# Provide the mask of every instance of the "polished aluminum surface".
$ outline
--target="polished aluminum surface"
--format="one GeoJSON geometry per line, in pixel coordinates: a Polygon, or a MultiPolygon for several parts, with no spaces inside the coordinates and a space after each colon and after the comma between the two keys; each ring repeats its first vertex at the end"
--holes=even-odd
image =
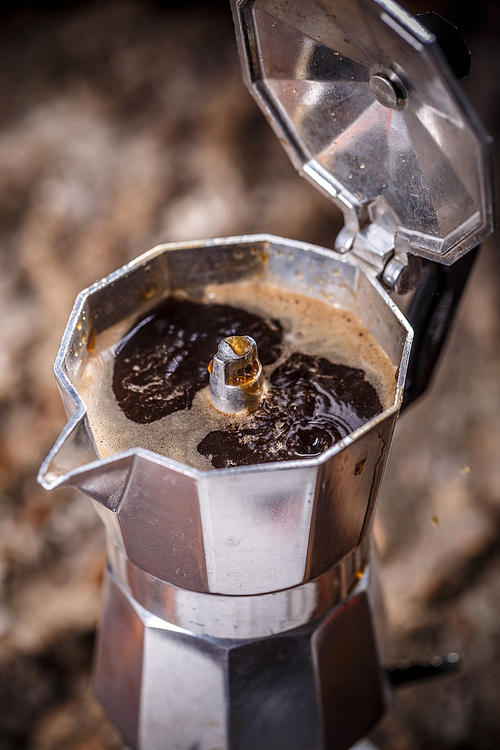
{"type": "Polygon", "coordinates": [[[120,728],[128,746],[142,750],[232,750],[346,750],[370,729],[383,712],[386,704],[386,689],[374,635],[373,620],[377,609],[373,599],[370,569],[366,568],[362,578],[346,599],[306,625],[265,638],[238,639],[201,637],[149,612],[130,596],[113,574],[108,572],[105,579],[102,626],[98,638],[94,676],[94,687],[109,716],[120,728]]]}
{"type": "Polygon", "coordinates": [[[338,204],[345,216],[346,225],[355,235],[370,222],[378,224],[391,234],[396,255],[410,253],[451,264],[493,231],[493,208],[488,137],[452,73],[433,35],[416,19],[391,0],[232,0],[233,10],[244,77],[250,91],[268,119],[297,169],[338,204]]]}
{"type": "Polygon", "coordinates": [[[299,627],[321,616],[345,599],[358,583],[369,561],[370,541],[369,537],[338,565],[317,578],[300,586],[262,595],[244,596],[223,596],[192,591],[167,583],[132,564],[123,552],[108,538],[108,557],[110,570],[128,594],[132,598],[145,609],[175,626],[199,635],[220,638],[263,638],[299,627]]]}
{"type": "Polygon", "coordinates": [[[111,537],[137,567],[168,583],[195,591],[228,595],[262,594],[297,586],[324,574],[351,553],[368,534],[390,447],[392,434],[400,405],[411,338],[408,324],[380,285],[354,264],[325,249],[270,236],[257,236],[158,247],[79,295],[56,360],[55,370],[70,419],[41,468],[40,480],[47,489],[67,484],[80,488],[100,504],[99,512],[111,537]],[[396,369],[397,381],[393,401],[383,412],[316,458],[208,471],[199,471],[138,447],[105,459],[99,457],[78,388],[92,327],[97,333],[134,314],[141,315],[174,290],[182,289],[196,300],[208,283],[260,278],[354,311],[386,352],[396,369]]]}

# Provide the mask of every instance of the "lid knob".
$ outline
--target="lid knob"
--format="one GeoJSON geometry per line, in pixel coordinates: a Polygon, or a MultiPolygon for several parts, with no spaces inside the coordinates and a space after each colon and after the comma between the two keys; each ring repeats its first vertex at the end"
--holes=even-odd
{"type": "Polygon", "coordinates": [[[369,84],[371,90],[378,102],[387,108],[400,110],[406,106],[408,99],[408,92],[399,78],[394,73],[390,77],[382,73],[378,73],[371,76],[369,84]]]}

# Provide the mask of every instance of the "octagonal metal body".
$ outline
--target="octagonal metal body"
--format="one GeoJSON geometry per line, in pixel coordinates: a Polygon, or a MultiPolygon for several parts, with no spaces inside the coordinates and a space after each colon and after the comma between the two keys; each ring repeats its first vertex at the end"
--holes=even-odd
{"type": "MultiPolygon", "coordinates": [[[[373,620],[375,609],[367,571],[362,580],[346,599],[306,625],[265,637],[236,639],[217,637],[218,626],[208,627],[208,634],[201,636],[172,624],[143,608],[110,571],[106,576],[102,619],[95,660],[94,687],[104,707],[130,746],[142,750],[256,750],[345,750],[368,731],[383,712],[385,704],[385,685],[374,635],[373,620]]],[[[232,607],[245,607],[247,597],[229,597],[238,600],[232,607]]]]}
{"type": "Polygon", "coordinates": [[[368,277],[358,266],[325,249],[267,235],[217,240],[202,244],[159,246],[82,293],[78,298],[56,360],[55,371],[70,420],[40,470],[40,480],[46,488],[68,485],[76,486],[97,501],[98,510],[112,539],[134,565],[162,580],[190,590],[227,595],[251,595],[287,589],[317,578],[351,553],[368,534],[389,451],[392,434],[400,405],[411,337],[409,325],[375,279],[368,277]],[[77,389],[88,353],[84,341],[132,315],[140,316],[171,293],[181,289],[195,300],[208,284],[250,279],[270,280],[281,286],[354,311],[397,368],[393,403],[381,413],[320,456],[310,459],[206,471],[196,470],[139,447],[101,460],[77,389]]]}

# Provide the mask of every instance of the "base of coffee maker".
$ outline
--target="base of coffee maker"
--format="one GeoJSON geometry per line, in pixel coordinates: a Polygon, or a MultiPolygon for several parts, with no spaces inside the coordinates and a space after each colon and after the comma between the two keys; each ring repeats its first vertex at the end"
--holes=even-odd
{"type": "Polygon", "coordinates": [[[210,750],[214,748],[276,750],[346,750],[370,730],[386,708],[386,681],[375,637],[374,620],[378,611],[374,571],[364,563],[357,569],[361,555],[368,560],[368,544],[319,579],[298,587],[261,596],[223,596],[197,593],[169,585],[136,567],[111,543],[109,568],[105,578],[102,620],[98,638],[94,672],[94,687],[100,701],[132,750],[210,750]],[[228,637],[234,627],[243,637],[228,637]]]}

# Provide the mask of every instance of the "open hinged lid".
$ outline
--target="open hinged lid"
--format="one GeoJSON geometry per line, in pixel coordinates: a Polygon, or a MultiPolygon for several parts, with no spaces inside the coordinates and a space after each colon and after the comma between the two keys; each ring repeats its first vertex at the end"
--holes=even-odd
{"type": "Polygon", "coordinates": [[[341,206],[347,223],[342,233],[342,249],[370,242],[370,231],[378,254],[387,258],[388,244],[399,253],[407,252],[450,265],[493,231],[492,193],[489,169],[488,138],[456,81],[434,35],[392,0],[232,0],[240,52],[246,83],[298,169],[341,206]]]}

